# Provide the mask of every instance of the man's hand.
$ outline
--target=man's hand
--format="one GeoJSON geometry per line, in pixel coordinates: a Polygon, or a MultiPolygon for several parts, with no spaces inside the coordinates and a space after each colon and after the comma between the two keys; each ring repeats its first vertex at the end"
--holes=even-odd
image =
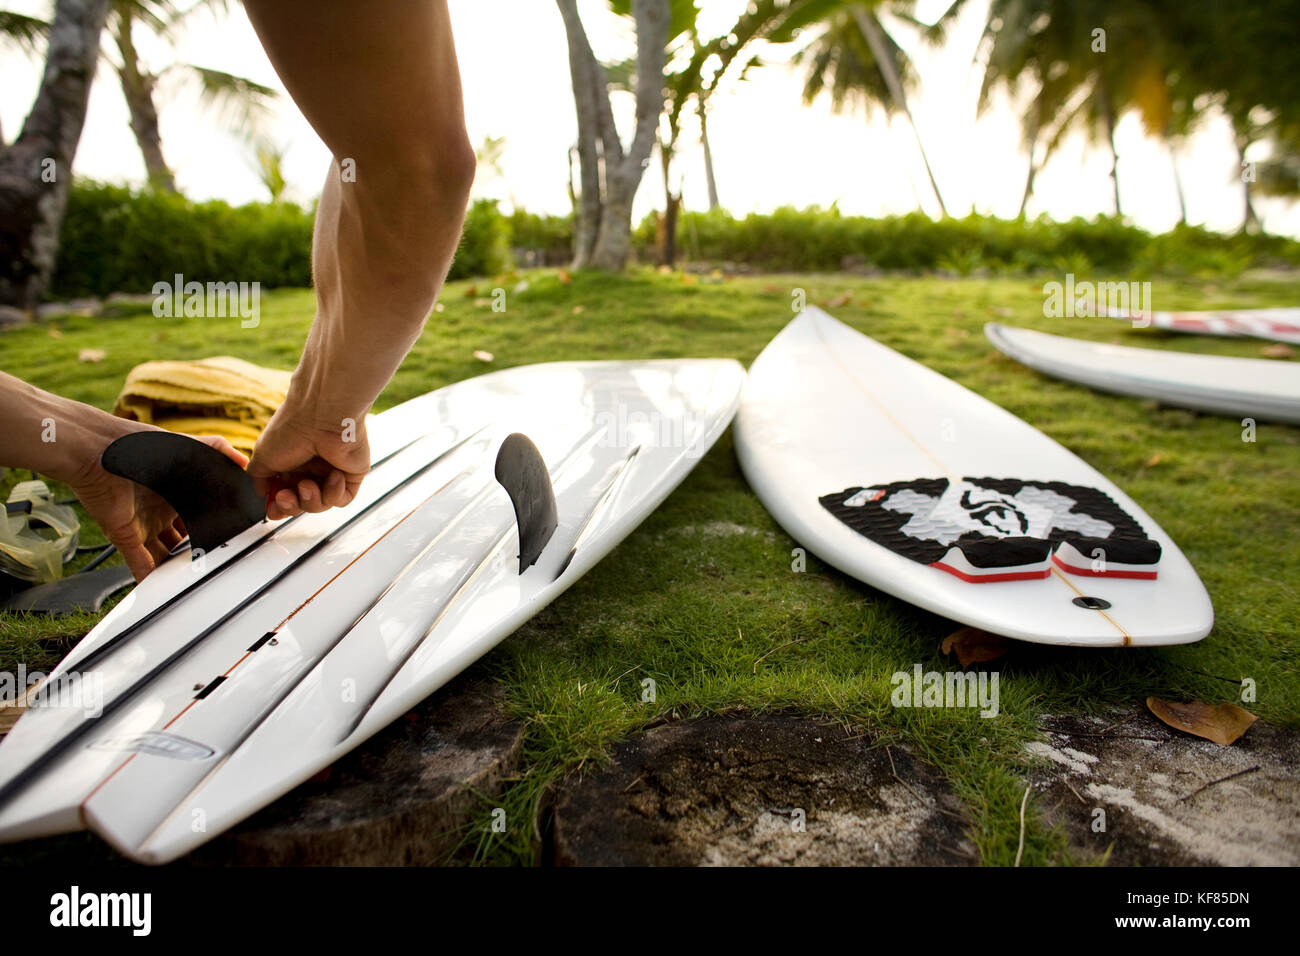
{"type": "Polygon", "coordinates": [[[321,427],[303,421],[294,415],[287,404],[277,411],[257,440],[248,470],[259,493],[268,497],[267,517],[273,520],[305,512],[316,512],[349,504],[355,496],[370,465],[370,455],[363,415],[357,419],[353,433],[345,436],[342,430],[321,427]]]}
{"type": "MultiPolygon", "coordinates": [[[[141,581],[161,563],[187,533],[176,512],[159,496],[144,486],[104,471],[97,456],[75,475],[64,479],[72,488],[83,506],[100,526],[110,543],[116,546],[136,580],[141,581]]],[[[245,468],[249,460],[223,438],[212,436],[195,436],[245,468]]]]}

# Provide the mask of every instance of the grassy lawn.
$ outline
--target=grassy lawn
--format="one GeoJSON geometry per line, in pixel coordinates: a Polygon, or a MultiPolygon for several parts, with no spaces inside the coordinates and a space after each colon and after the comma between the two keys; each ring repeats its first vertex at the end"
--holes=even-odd
{"type": "MultiPolygon", "coordinates": [[[[656,720],[732,710],[783,708],[834,719],[888,743],[905,743],[943,769],[969,807],[975,841],[988,864],[1010,864],[1017,853],[1024,742],[1035,737],[1037,715],[1139,705],[1149,695],[1214,702],[1238,699],[1233,680],[1255,678],[1259,700],[1248,708],[1276,724],[1300,727],[1300,494],[1300,429],[1261,423],[1255,443],[1243,443],[1240,422],[1097,393],[1046,378],[994,352],[981,332],[988,320],[1122,344],[1258,357],[1264,342],[1169,335],[1102,318],[1045,319],[1041,278],[944,279],[771,276],[727,279],[637,272],[623,278],[547,272],[450,285],[421,340],[381,399],[381,408],[485,370],[473,350],[494,352],[493,368],[553,360],[729,356],[748,364],[790,317],[791,292],[798,287],[842,320],[980,393],[1062,442],[1126,490],[1180,543],[1211,592],[1218,623],[1205,642],[1176,648],[1081,651],[1017,644],[1001,663],[1001,716],[988,721],[967,710],[893,709],[889,703],[891,673],[912,668],[949,669],[937,647],[954,625],[841,575],[810,557],[805,574],[791,571],[792,541],[776,525],[742,479],[728,433],[667,502],[603,563],[485,659],[528,728],[525,764],[500,803],[511,821],[530,821],[547,788],[563,775],[598,763],[611,744],[656,720]],[[498,314],[483,302],[498,283],[507,290],[507,310],[498,314]],[[657,702],[640,702],[645,676],[657,682],[657,702]]],[[[130,367],[145,360],[230,354],[264,364],[292,367],[314,311],[310,291],[280,291],[263,296],[261,327],[241,330],[238,319],[77,318],[0,335],[0,367],[38,385],[108,409],[130,367]],[[83,347],[107,351],[101,364],[78,363],[83,347]]],[[[1272,306],[1300,303],[1300,278],[1155,280],[1154,305],[1160,309],[1272,306]]],[[[49,667],[94,623],[91,619],[40,620],[0,615],[0,669],[49,667]]],[[[517,823],[502,834],[467,833],[462,856],[495,864],[532,861],[531,827],[517,823]]],[[[1071,863],[1063,838],[1030,817],[1024,863],[1071,863]]]]}

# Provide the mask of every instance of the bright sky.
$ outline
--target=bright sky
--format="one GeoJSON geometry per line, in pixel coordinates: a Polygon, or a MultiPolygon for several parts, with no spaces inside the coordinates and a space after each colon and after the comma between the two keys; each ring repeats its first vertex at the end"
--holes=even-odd
{"type": "MultiPolygon", "coordinates": [[[[882,112],[833,115],[826,97],[808,107],[801,104],[802,73],[787,61],[790,50],[771,46],[749,80],[719,93],[710,112],[710,135],[721,203],[735,213],[837,202],[843,212],[875,215],[924,209],[937,214],[912,135],[901,116],[888,124],[882,112]]],[[[564,32],[557,8],[546,0],[450,0],[471,137],[504,136],[507,186],[480,169],[479,194],[515,198],[529,211],[567,212],[567,154],[576,130],[564,32]]],[[[904,26],[896,31],[900,44],[913,53],[924,83],[910,104],[950,212],[1016,215],[1027,167],[1015,114],[1005,101],[975,119],[980,70],[972,61],[988,4],[982,0],[969,5],[946,47],[934,51],[920,46],[904,26]]],[[[249,148],[199,105],[194,93],[163,81],[162,146],[183,191],[194,198],[221,198],[235,203],[265,198],[249,148]]],[[[1242,188],[1227,121],[1210,116],[1178,156],[1191,222],[1231,231],[1242,221],[1242,188]]],[[[281,88],[241,8],[235,4],[228,18],[201,14],[175,49],[138,40],[152,71],[185,61],[236,73],[281,88]]],[[[1179,215],[1169,153],[1163,145],[1146,137],[1136,116],[1126,116],[1118,128],[1121,200],[1126,214],[1140,226],[1157,231],[1172,227],[1179,215]]],[[[1061,219],[1110,211],[1109,151],[1074,135],[1039,175],[1029,211],[1061,219]]],[[[80,175],[138,185],[145,175],[113,73],[101,69],[75,165],[80,175]]],[[[285,95],[276,112],[272,135],[287,148],[286,170],[292,197],[304,202],[317,195],[328,161],[327,152],[285,95]]],[[[6,48],[0,61],[0,122],[7,138],[15,136],[38,88],[40,65],[6,48]]],[[[611,14],[602,0],[583,0],[579,5],[598,57],[616,60],[632,53],[632,28],[611,14]]],[[[697,127],[688,124],[673,178],[682,177],[687,208],[704,209],[708,203],[697,127]]],[[[1300,237],[1300,204],[1257,197],[1256,207],[1269,231],[1300,237]]],[[[744,9],[746,0],[702,0],[702,25],[718,34],[744,9]]],[[[637,197],[636,216],[663,205],[663,183],[655,159],[637,197]]],[[[621,130],[630,131],[632,97],[619,93],[614,100],[621,130]]],[[[46,0],[8,0],[10,10],[46,15],[46,0]]],[[[918,13],[925,20],[946,6],[946,0],[922,0],[918,13]]]]}

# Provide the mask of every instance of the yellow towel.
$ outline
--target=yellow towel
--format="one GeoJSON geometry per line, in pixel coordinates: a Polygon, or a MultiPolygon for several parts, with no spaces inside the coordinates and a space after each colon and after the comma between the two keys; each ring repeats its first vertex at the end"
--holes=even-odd
{"type": "Polygon", "coordinates": [[[254,442],[287,394],[291,372],[261,367],[233,357],[223,356],[191,361],[154,361],[139,365],[130,372],[114,407],[114,415],[159,426],[170,431],[223,436],[244,453],[251,453],[254,442]]]}

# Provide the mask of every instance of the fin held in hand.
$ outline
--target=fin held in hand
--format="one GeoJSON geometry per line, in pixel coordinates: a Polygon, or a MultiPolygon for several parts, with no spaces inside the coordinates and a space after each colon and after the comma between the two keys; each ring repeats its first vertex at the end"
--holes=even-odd
{"type": "Polygon", "coordinates": [[[101,465],[111,473],[137,482],[153,490],[177,511],[189,534],[192,551],[210,551],[261,520],[265,514],[265,503],[254,487],[251,477],[234,461],[208,444],[187,436],[161,431],[141,431],[124,436],[111,443],[101,457],[101,465]]]}

